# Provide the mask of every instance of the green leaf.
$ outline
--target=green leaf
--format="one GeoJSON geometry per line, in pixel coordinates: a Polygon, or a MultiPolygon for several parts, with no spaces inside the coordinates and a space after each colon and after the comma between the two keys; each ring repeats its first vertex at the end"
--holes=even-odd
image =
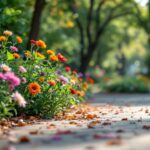
{"type": "Polygon", "coordinates": [[[7,60],[13,60],[14,58],[12,53],[11,55],[11,53],[7,51],[7,60]]]}

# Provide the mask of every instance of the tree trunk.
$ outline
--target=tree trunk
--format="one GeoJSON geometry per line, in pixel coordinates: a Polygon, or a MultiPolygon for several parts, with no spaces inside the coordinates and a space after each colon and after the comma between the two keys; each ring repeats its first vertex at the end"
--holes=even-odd
{"type": "Polygon", "coordinates": [[[95,51],[97,45],[96,44],[92,44],[90,45],[89,46],[87,52],[87,54],[82,56],[81,59],[80,72],[82,72],[84,75],[86,71],[92,58],[95,51]]]}
{"type": "Polygon", "coordinates": [[[37,40],[39,33],[40,25],[40,21],[42,14],[42,12],[46,3],[45,0],[36,0],[35,3],[33,15],[31,23],[31,27],[29,35],[29,39],[27,45],[27,50],[30,46],[30,39],[34,39],[37,40]]]}

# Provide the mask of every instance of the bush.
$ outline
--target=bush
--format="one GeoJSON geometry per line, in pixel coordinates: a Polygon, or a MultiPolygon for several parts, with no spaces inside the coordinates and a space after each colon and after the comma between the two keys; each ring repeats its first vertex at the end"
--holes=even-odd
{"type": "Polygon", "coordinates": [[[115,79],[112,79],[104,85],[103,90],[107,92],[111,92],[124,93],[146,93],[150,92],[150,88],[149,85],[148,85],[143,82],[144,81],[140,79],[135,77],[131,77],[125,76],[127,77],[119,77],[115,79]]]}
{"type": "Polygon", "coordinates": [[[4,31],[3,35],[0,37],[0,41],[1,45],[0,50],[1,55],[0,56],[0,79],[1,89],[0,94],[1,98],[0,103],[0,118],[9,117],[14,115],[17,113],[18,115],[23,113],[29,115],[38,115],[42,117],[52,117],[56,114],[63,110],[70,105],[79,103],[84,99],[85,93],[88,87],[88,83],[81,78],[81,74],[79,74],[68,66],[64,67],[63,66],[68,60],[60,53],[56,54],[53,50],[47,50],[44,54],[40,52],[46,48],[46,44],[44,41],[40,40],[37,41],[31,40],[31,50],[24,50],[22,46],[23,40],[21,37],[12,35],[12,31],[4,31]]]}

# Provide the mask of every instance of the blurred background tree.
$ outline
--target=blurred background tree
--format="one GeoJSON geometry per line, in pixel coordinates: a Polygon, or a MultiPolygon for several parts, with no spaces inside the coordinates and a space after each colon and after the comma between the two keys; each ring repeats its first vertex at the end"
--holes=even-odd
{"type": "Polygon", "coordinates": [[[145,58],[150,54],[148,49],[150,31],[149,10],[150,7],[149,0],[143,0],[145,4],[137,2],[139,0],[83,0],[79,1],[71,0],[63,0],[65,1],[57,0],[26,0],[22,1],[18,0],[5,0],[0,2],[0,32],[7,29],[10,30],[24,38],[26,43],[29,43],[29,39],[42,39],[47,42],[47,45],[58,52],[63,52],[69,59],[69,63],[73,68],[77,67],[80,71],[85,72],[94,68],[97,64],[108,73],[117,73],[121,75],[129,74],[131,75],[136,73],[147,74],[150,67],[149,61],[144,62],[150,58],[145,58]]]}

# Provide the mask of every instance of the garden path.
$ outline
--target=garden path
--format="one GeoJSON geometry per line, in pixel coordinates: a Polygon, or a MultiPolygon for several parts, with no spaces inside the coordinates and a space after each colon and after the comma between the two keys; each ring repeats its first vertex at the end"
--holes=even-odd
{"type": "Polygon", "coordinates": [[[10,132],[10,136],[9,141],[0,139],[0,146],[3,147],[13,150],[17,149],[18,150],[56,150],[60,149],[65,150],[150,150],[150,95],[142,94],[144,95],[136,94],[125,94],[127,95],[119,94],[96,94],[89,102],[97,108],[92,112],[88,112],[96,114],[97,118],[82,120],[50,120],[42,121],[38,122],[33,125],[26,126],[22,127],[18,127],[14,129],[10,132]],[[14,141],[25,135],[26,135],[22,141],[25,141],[20,143],[14,141]]]}

